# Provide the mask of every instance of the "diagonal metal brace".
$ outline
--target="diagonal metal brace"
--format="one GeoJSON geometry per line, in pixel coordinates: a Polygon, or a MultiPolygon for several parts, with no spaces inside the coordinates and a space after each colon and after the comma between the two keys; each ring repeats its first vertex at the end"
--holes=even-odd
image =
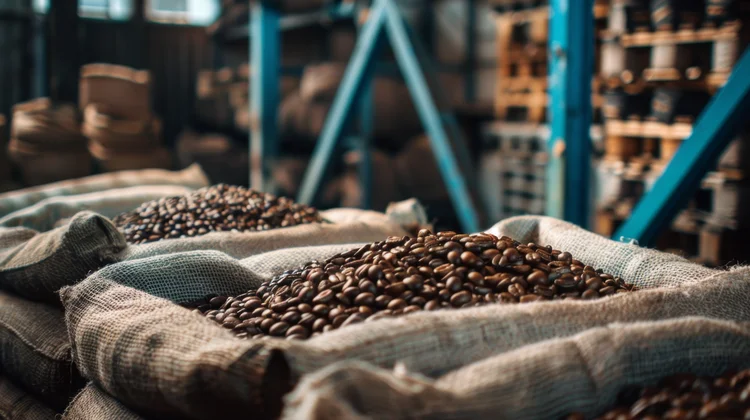
{"type": "Polygon", "coordinates": [[[661,229],[669,224],[680,209],[684,207],[697,189],[703,177],[715,164],[723,151],[739,131],[744,123],[750,104],[750,48],[748,48],[735,66],[726,84],[713,98],[704,110],[693,127],[691,135],[683,142],[663,173],[654,184],[652,188],[640,201],[629,218],[615,234],[615,238],[625,237],[638,240],[641,245],[649,246],[653,244],[661,229]]]}
{"type": "Polygon", "coordinates": [[[479,221],[477,212],[467,187],[467,183],[459,168],[458,162],[453,154],[445,128],[443,116],[437,107],[421,69],[408,34],[408,29],[398,8],[391,0],[376,0],[367,21],[363,26],[361,35],[337,93],[302,183],[298,201],[307,204],[311,203],[317,191],[336,144],[343,132],[345,125],[352,113],[355,100],[362,92],[363,82],[366,77],[371,77],[380,37],[387,35],[422,122],[430,139],[433,152],[464,231],[471,232],[479,232],[479,221]]]}

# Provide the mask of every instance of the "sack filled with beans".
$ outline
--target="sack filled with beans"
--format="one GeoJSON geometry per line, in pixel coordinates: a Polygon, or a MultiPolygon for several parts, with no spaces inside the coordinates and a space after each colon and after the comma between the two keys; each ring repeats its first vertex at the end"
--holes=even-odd
{"type": "MultiPolygon", "coordinates": [[[[516,239],[513,248],[537,244],[536,253],[550,254],[547,268],[560,262],[601,279],[607,288],[605,273],[638,289],[589,300],[567,296],[519,304],[474,304],[441,300],[438,281],[419,272],[419,246],[409,244],[403,265],[391,263],[396,282],[404,283],[408,277],[422,276],[422,289],[405,287],[399,297],[408,305],[394,304],[390,316],[375,304],[369,307],[369,295],[388,274],[357,267],[342,267],[349,262],[370,258],[393,261],[383,250],[372,250],[372,244],[386,242],[387,234],[373,241],[281,248],[242,259],[212,250],[165,253],[110,265],[60,292],[77,367],[101,389],[135,411],[146,415],[198,418],[245,415],[250,409],[260,418],[275,418],[288,407],[290,417],[307,418],[333,413],[329,418],[350,418],[347,413],[379,418],[449,417],[458,414],[465,418],[559,418],[578,411],[593,417],[612,407],[623,383],[646,385],[671,374],[686,371],[698,375],[716,375],[731,367],[730,362],[748,359],[746,323],[750,322],[750,275],[747,270],[722,271],[705,268],[679,257],[601,237],[565,222],[545,217],[519,217],[503,221],[479,237],[497,238],[493,246],[505,236],[516,239]],[[295,302],[300,322],[281,318],[298,316],[288,301],[272,302],[281,289],[303,291],[307,277],[304,267],[313,260],[332,271],[315,283],[327,282],[329,304],[345,289],[336,275],[352,268],[359,294],[346,300],[361,299],[333,317],[316,315],[313,303],[295,302]],[[217,294],[215,305],[227,305],[222,325],[182,306],[217,294]],[[252,312],[267,304],[280,304],[277,310],[263,307],[260,332],[265,339],[238,339],[237,325],[259,315],[252,312]],[[404,311],[433,287],[441,309],[404,311]],[[366,379],[353,365],[365,365],[386,381],[384,387],[366,379]],[[308,340],[299,329],[304,313],[316,316],[308,340]],[[319,318],[323,328],[327,332],[315,336],[314,324],[319,318]],[[302,391],[281,399],[295,384],[302,391]],[[229,317],[236,317],[240,323],[222,326],[229,317]],[[374,313],[361,322],[354,322],[369,310],[374,313]],[[273,336],[262,331],[276,325],[273,336]],[[299,311],[301,305],[309,305],[311,312],[299,311]],[[256,294],[228,300],[254,290],[256,294]],[[322,411],[304,411],[318,406],[322,411]]],[[[481,243],[451,236],[445,243],[454,242],[466,250],[496,271],[483,271],[485,286],[476,286],[467,277],[479,267],[449,261],[462,278],[460,290],[452,295],[493,284],[492,276],[504,271],[472,245],[481,243]]],[[[391,241],[388,252],[407,246],[401,235],[391,241]]],[[[514,256],[507,270],[531,264],[514,256]]],[[[316,225],[312,224],[251,235],[287,232],[316,225]]],[[[521,275],[526,282],[540,263],[521,275]]],[[[171,243],[169,239],[138,247],[171,243]]],[[[245,337],[257,335],[245,326],[245,337]]]]}
{"type": "Polygon", "coordinates": [[[235,297],[209,296],[202,302],[195,302],[198,311],[242,337],[283,336],[302,339],[359,322],[425,310],[468,307],[494,303],[519,303],[564,299],[591,299],[632,291],[635,287],[618,278],[583,264],[568,253],[532,243],[522,244],[505,236],[499,238],[491,234],[457,234],[453,232],[432,233],[424,228],[416,237],[393,237],[336,255],[321,262],[313,261],[298,269],[285,272],[255,289],[235,297]]]}

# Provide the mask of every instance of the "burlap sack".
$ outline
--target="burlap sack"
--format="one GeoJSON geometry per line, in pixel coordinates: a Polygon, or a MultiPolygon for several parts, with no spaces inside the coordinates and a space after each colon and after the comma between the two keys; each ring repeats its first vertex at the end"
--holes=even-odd
{"type": "Polygon", "coordinates": [[[109,220],[99,215],[88,212],[80,212],[67,225],[42,233],[23,228],[0,228],[0,288],[11,291],[30,299],[58,303],[56,292],[60,287],[81,280],[90,272],[117,260],[116,255],[127,247],[124,238],[109,220]]]}
{"type": "MultiPolygon", "coordinates": [[[[0,371],[5,378],[13,380],[53,408],[62,410],[84,383],[72,363],[71,350],[62,311],[57,308],[40,303],[31,302],[4,292],[0,292],[0,371]]],[[[3,397],[0,380],[0,401],[3,397]]],[[[0,403],[1,409],[6,407],[0,403]]]]}
{"type": "Polygon", "coordinates": [[[589,418],[600,414],[615,404],[618,393],[627,387],[653,385],[666,376],[681,373],[716,376],[730,369],[750,368],[750,324],[721,321],[703,318],[687,317],[669,321],[626,324],[611,324],[589,330],[571,337],[541,342],[474,363],[433,380],[417,375],[383,370],[361,362],[344,362],[333,365],[307,377],[286,400],[283,419],[499,419],[557,419],[573,412],[581,412],[589,418]]]}
{"type": "Polygon", "coordinates": [[[340,247],[303,248],[280,250],[246,259],[240,262],[216,253],[175,254],[108,266],[79,284],[61,291],[75,361],[84,375],[128,405],[155,414],[177,414],[197,419],[210,414],[207,407],[221,407],[221,415],[241,415],[249,410],[271,416],[279,409],[278,398],[294,379],[341,360],[361,360],[388,369],[400,362],[411,371],[435,377],[469,364],[531,344],[559,337],[568,337],[589,329],[619,322],[657,321],[688,316],[702,316],[734,321],[750,321],[750,270],[716,271],[695,266],[682,259],[601,238],[566,223],[552,224],[545,218],[517,218],[497,226],[495,231],[515,230],[524,242],[535,236],[551,240],[558,249],[573,250],[575,257],[588,264],[606,263],[596,257],[602,252],[613,258],[633,258],[641,264],[636,267],[621,259],[603,268],[636,284],[645,290],[591,301],[562,301],[515,305],[496,305],[451,311],[426,312],[349,326],[304,342],[280,340],[241,341],[215,324],[172,303],[188,301],[207,292],[221,293],[258,286],[260,281],[315,257],[322,259],[338,251],[340,247]],[[561,232],[543,232],[552,225],[561,232]]]}
{"type": "Polygon", "coordinates": [[[127,420],[142,420],[142,417],[134,413],[124,406],[118,401],[101,390],[95,385],[90,383],[72,400],[62,416],[62,420],[102,420],[106,419],[127,420]]]}
{"type": "Polygon", "coordinates": [[[151,115],[150,96],[151,77],[148,70],[137,70],[124,66],[109,64],[94,63],[81,66],[79,89],[79,109],[84,109],[91,104],[104,104],[110,107],[114,115],[123,118],[129,118],[138,120],[149,119],[151,115]]]}
{"type": "Polygon", "coordinates": [[[35,204],[47,198],[59,196],[64,196],[89,193],[118,188],[153,185],[180,185],[192,188],[199,188],[208,186],[208,180],[199,165],[193,165],[181,171],[174,172],[159,170],[126,171],[112,174],[97,175],[80,179],[59,182],[42,186],[0,194],[0,217],[35,204]]]}
{"type": "Polygon", "coordinates": [[[13,108],[13,115],[11,125],[11,137],[30,145],[41,147],[45,149],[63,151],[81,147],[86,139],[80,134],[80,114],[73,104],[53,104],[49,98],[39,98],[27,102],[16,104],[13,108]]]}
{"type": "Polygon", "coordinates": [[[15,420],[52,420],[56,418],[56,412],[38,401],[33,397],[24,392],[6,378],[0,377],[0,418],[15,420]]]}
{"type": "Polygon", "coordinates": [[[13,212],[0,219],[0,227],[25,227],[42,232],[53,229],[59,220],[70,218],[81,211],[88,210],[109,218],[138,207],[141,203],[165,197],[186,194],[193,190],[188,187],[176,185],[157,185],[153,186],[143,186],[115,189],[105,191],[68,196],[60,196],[47,198],[29,207],[13,212]]]}
{"type": "MultiPolygon", "coordinates": [[[[380,240],[388,236],[402,236],[407,233],[402,226],[409,218],[398,215],[398,221],[383,213],[353,209],[341,208],[321,212],[321,216],[330,223],[318,224],[305,224],[281,229],[253,232],[217,232],[197,237],[165,240],[141,245],[130,246],[116,257],[121,260],[132,260],[181,252],[203,250],[216,250],[234,258],[244,258],[275,250],[296,247],[370,242],[380,240]]],[[[415,213],[411,220],[420,220],[415,213]]]]}

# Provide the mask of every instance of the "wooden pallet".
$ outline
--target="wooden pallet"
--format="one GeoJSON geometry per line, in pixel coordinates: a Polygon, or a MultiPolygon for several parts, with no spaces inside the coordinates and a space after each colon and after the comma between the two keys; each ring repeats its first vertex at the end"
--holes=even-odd
{"type": "Polygon", "coordinates": [[[630,161],[637,157],[642,161],[652,162],[656,161],[668,162],[684,139],[692,133],[692,123],[684,120],[673,124],[668,124],[650,121],[643,121],[636,119],[631,120],[610,120],[605,123],[605,157],[610,160],[630,161]]]}
{"type": "Polygon", "coordinates": [[[614,44],[618,41],[607,37],[606,54],[602,53],[602,60],[609,60],[601,66],[607,66],[607,76],[612,77],[620,69],[620,78],[624,84],[632,84],[642,80],[647,83],[660,82],[698,82],[713,92],[725,84],[733,66],[738,58],[741,45],[741,34],[742,26],[735,22],[730,22],[718,27],[710,27],[682,29],[675,31],[659,31],[649,32],[645,31],[623,34],[619,37],[619,46],[614,44]]]}

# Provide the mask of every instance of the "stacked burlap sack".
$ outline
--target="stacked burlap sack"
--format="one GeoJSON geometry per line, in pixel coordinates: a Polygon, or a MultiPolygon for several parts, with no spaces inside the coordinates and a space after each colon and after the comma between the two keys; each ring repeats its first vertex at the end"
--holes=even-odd
{"type": "MultiPolygon", "coordinates": [[[[207,179],[199,167],[192,167],[178,173],[156,170],[134,171],[100,175],[83,179],[0,195],[0,316],[0,371],[20,389],[32,396],[54,413],[61,413],[85,382],[72,360],[70,343],[63,320],[58,291],[61,287],[74,284],[101,268],[117,262],[130,261],[137,266],[142,265],[137,261],[184,252],[221,256],[233,260],[297,245],[326,245],[376,240],[389,235],[402,235],[406,233],[402,225],[414,220],[402,211],[392,211],[390,215],[347,209],[337,209],[320,212],[327,223],[315,223],[273,230],[252,232],[216,232],[197,237],[164,240],[142,245],[129,245],[122,234],[108,218],[133,209],[143,202],[167,196],[174,196],[207,185],[207,179]]],[[[85,390],[71,405],[71,412],[93,410],[88,404],[81,408],[82,401],[87,401],[85,390]]],[[[24,398],[10,408],[17,411],[28,399],[24,398]]],[[[4,396],[0,394],[0,411],[4,396]]],[[[311,254],[300,254],[305,259],[311,254]]],[[[79,418],[70,413],[68,418],[79,418]]]]}
{"type": "Polygon", "coordinates": [[[148,71],[138,71],[127,67],[107,64],[91,64],[81,67],[80,92],[80,108],[84,111],[83,133],[89,140],[89,150],[101,169],[106,172],[133,169],[160,168],[167,169],[172,166],[171,156],[168,150],[161,145],[162,122],[152,114],[150,103],[150,75],[148,71]]]}
{"type": "Polygon", "coordinates": [[[212,293],[233,297],[282,272],[354,248],[354,244],[303,246],[299,241],[242,259],[216,250],[164,253],[109,265],[61,293],[75,363],[83,376],[93,382],[77,401],[93,400],[91,410],[72,404],[69,413],[111,413],[126,407],[149,418],[211,418],[252,414],[259,418],[375,418],[557,418],[576,411],[591,417],[610,407],[625,386],[651,384],[672,373],[686,372],[716,376],[728,369],[750,368],[750,270],[743,268],[727,271],[707,269],[676,256],[609,240],[567,223],[544,217],[518,217],[499,223],[489,232],[568,251],[577,259],[638,286],[642,290],[589,301],[557,301],[418,312],[404,316],[350,325],[307,340],[240,340],[218,324],[179,305],[212,293]]]}
{"type": "Polygon", "coordinates": [[[212,133],[201,134],[190,129],[186,129],[180,135],[177,141],[176,150],[179,165],[183,167],[196,163],[201,166],[213,183],[242,184],[247,181],[249,155],[247,150],[229,137],[224,135],[212,133]]]}
{"type": "Polygon", "coordinates": [[[11,179],[12,175],[10,164],[7,155],[7,147],[6,143],[7,137],[7,121],[4,115],[0,113],[0,193],[9,190],[14,189],[11,179]]]}
{"type": "Polygon", "coordinates": [[[82,177],[91,174],[91,159],[86,147],[86,139],[81,134],[79,111],[72,104],[54,104],[47,98],[41,98],[15,105],[11,121],[10,140],[7,147],[8,155],[19,168],[25,184],[30,186],[43,184],[63,179],[82,177]]]}
{"type": "MultiPolygon", "coordinates": [[[[299,90],[286,96],[280,108],[279,117],[280,131],[282,135],[313,138],[318,138],[346,68],[346,63],[323,63],[306,67],[302,76],[299,90]]],[[[407,88],[403,81],[385,77],[375,77],[373,84],[373,121],[374,135],[377,139],[396,145],[420,132],[421,124],[407,88]]]]}
{"type": "Polygon", "coordinates": [[[16,419],[53,419],[56,413],[61,413],[85,383],[72,361],[70,344],[59,299],[53,291],[64,278],[71,284],[104,265],[119,260],[115,255],[127,246],[120,234],[104,216],[88,212],[73,216],[83,210],[92,210],[111,217],[135,207],[144,201],[171,195],[182,194],[207,185],[208,181],[198,166],[177,173],[160,170],[133,171],[99,175],[0,194],[0,309],[0,417],[16,419]]]}

